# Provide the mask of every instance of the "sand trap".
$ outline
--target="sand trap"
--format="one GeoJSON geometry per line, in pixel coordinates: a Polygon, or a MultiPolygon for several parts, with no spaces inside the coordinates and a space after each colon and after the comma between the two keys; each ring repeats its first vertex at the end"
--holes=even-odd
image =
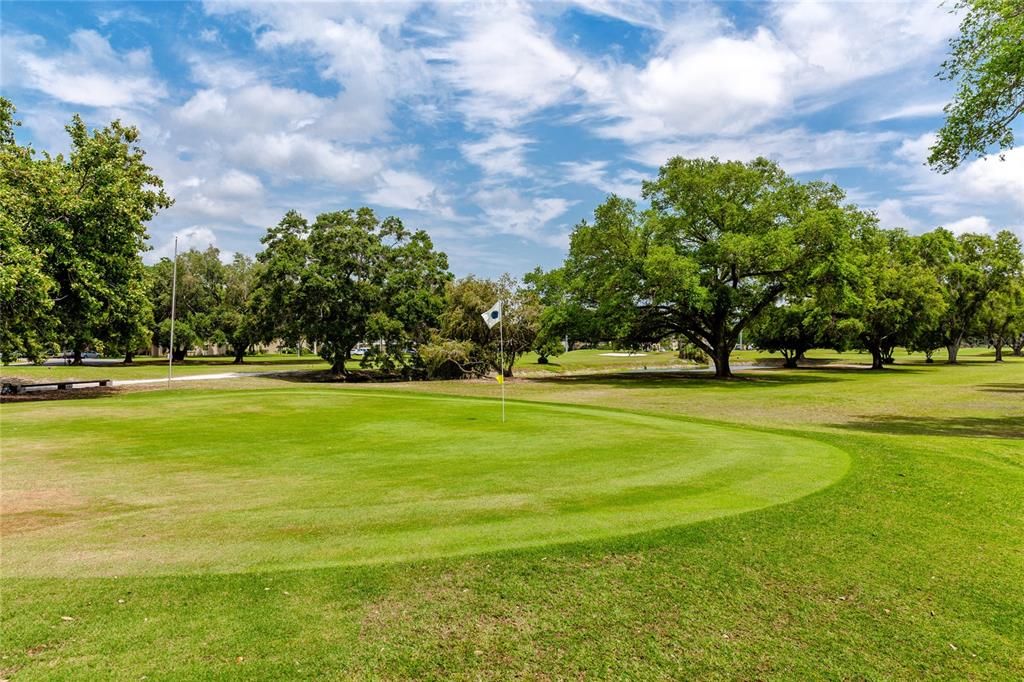
{"type": "Polygon", "coordinates": [[[637,353],[615,352],[609,353],[602,353],[601,356],[612,357],[643,357],[647,355],[646,353],[637,353]]]}

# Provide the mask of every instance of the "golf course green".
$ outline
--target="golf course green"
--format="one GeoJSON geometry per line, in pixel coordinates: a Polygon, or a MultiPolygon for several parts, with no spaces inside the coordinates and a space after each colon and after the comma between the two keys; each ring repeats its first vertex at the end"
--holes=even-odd
{"type": "Polygon", "coordinates": [[[522,402],[508,405],[509,422],[502,424],[497,400],[310,388],[258,392],[210,391],[136,393],[109,400],[16,405],[4,409],[5,465],[4,564],[9,576],[94,576],[258,571],[407,560],[586,540],[650,530],[753,510],[804,496],[839,479],[849,466],[843,450],[811,439],[623,411],[522,402]]]}
{"type": "Polygon", "coordinates": [[[901,354],[897,365],[875,373],[853,354],[840,363],[797,370],[748,370],[732,381],[669,372],[569,373],[509,381],[508,423],[502,424],[495,382],[417,382],[383,385],[299,383],[288,377],[243,378],[154,389],[126,388],[111,395],[1,404],[0,680],[143,679],[937,679],[1019,680],[1024,674],[1024,359],[996,363],[980,348],[951,366],[901,354]]]}

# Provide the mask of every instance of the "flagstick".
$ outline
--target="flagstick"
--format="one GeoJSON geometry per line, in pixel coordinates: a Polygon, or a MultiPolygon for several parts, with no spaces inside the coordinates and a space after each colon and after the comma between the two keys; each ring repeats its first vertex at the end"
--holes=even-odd
{"type": "Polygon", "coordinates": [[[501,305],[499,319],[499,332],[500,344],[499,348],[500,360],[500,367],[499,369],[500,377],[502,409],[502,422],[505,423],[505,394],[503,368],[504,361],[503,358],[503,325],[504,309],[501,305]]]}
{"type": "Polygon", "coordinates": [[[170,344],[168,354],[168,374],[167,387],[170,388],[172,373],[172,366],[174,347],[174,329],[175,315],[176,291],[177,246],[178,239],[175,235],[173,271],[172,280],[172,302],[170,332],[170,344]]]}

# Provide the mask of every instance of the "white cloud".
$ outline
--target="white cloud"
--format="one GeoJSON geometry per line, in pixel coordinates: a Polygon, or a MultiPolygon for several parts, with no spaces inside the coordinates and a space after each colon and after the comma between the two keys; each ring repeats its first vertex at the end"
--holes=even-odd
{"type": "Polygon", "coordinates": [[[258,83],[234,89],[201,89],[180,107],[174,111],[174,117],[194,131],[198,129],[209,134],[216,134],[219,139],[255,132],[295,131],[307,126],[325,111],[330,101],[307,92],[288,88],[275,87],[265,83],[258,83]]]}
{"type": "Polygon", "coordinates": [[[582,65],[567,52],[556,45],[549,32],[540,26],[524,4],[459,6],[451,6],[452,14],[444,20],[461,29],[458,37],[443,46],[427,51],[428,56],[440,65],[440,74],[459,97],[455,103],[471,125],[512,127],[537,112],[562,101],[574,89],[574,78],[582,65]]]}
{"type": "Polygon", "coordinates": [[[526,197],[508,188],[481,190],[472,197],[487,219],[490,232],[517,236],[533,242],[554,246],[564,247],[568,245],[568,233],[564,231],[560,232],[553,232],[548,228],[548,224],[565,213],[575,202],[553,197],[543,198],[526,197]]]}
{"type": "Polygon", "coordinates": [[[56,51],[46,45],[44,40],[38,36],[6,35],[0,37],[0,51],[4,56],[2,81],[5,87],[16,86],[37,90],[63,102],[92,107],[136,107],[154,104],[167,95],[166,86],[154,75],[149,49],[142,49],[119,53],[114,50],[106,38],[91,30],[76,30],[69,37],[71,46],[65,51],[56,51]]]}
{"type": "Polygon", "coordinates": [[[696,157],[716,156],[723,160],[750,161],[760,155],[776,161],[789,173],[801,173],[869,165],[875,162],[883,145],[899,139],[896,133],[860,133],[837,130],[816,134],[799,127],[783,131],[728,137],[710,137],[651,144],[638,147],[633,154],[636,160],[652,167],[660,166],[673,156],[696,157]]]}
{"type": "Polygon", "coordinates": [[[704,42],[684,42],[656,55],[641,68],[625,65],[612,68],[609,72],[580,79],[588,85],[588,99],[618,121],[598,128],[602,135],[632,142],[662,139],[683,134],[739,133],[772,119],[788,104],[791,94],[786,86],[786,74],[793,64],[793,58],[768,30],[760,29],[750,38],[719,36],[704,42]]]}
{"type": "Polygon", "coordinates": [[[929,117],[941,115],[946,102],[938,101],[928,101],[902,105],[894,109],[888,109],[881,113],[874,115],[871,120],[877,122],[883,122],[893,120],[929,117]]]}
{"type": "Polygon", "coordinates": [[[337,82],[342,88],[318,123],[326,134],[336,139],[366,141],[386,131],[391,126],[390,116],[395,98],[411,99],[430,90],[430,78],[421,52],[403,41],[399,33],[413,5],[398,3],[376,4],[365,6],[348,3],[270,4],[209,3],[206,10],[215,13],[241,12],[252,15],[260,29],[255,35],[258,47],[266,51],[289,50],[305,51],[316,60],[322,78],[337,82]]]}
{"type": "MultiPolygon", "coordinates": [[[[683,136],[743,134],[791,114],[796,107],[806,110],[822,104],[813,100],[843,98],[845,85],[895,71],[911,63],[926,61],[939,53],[956,29],[956,18],[929,3],[851,3],[790,2],[773,4],[766,22],[752,29],[742,31],[725,20],[716,8],[703,5],[680,14],[669,24],[651,56],[641,66],[589,61],[575,79],[585,89],[587,102],[612,123],[599,126],[602,135],[628,142],[662,141],[683,136]]],[[[924,114],[921,107],[892,112],[901,117],[924,114]]]]}
{"type": "Polygon", "coordinates": [[[891,72],[910,63],[931,57],[938,50],[944,50],[947,41],[957,30],[958,18],[936,2],[819,2],[812,0],[801,0],[797,2],[780,2],[771,6],[780,40],[804,62],[794,84],[813,90],[832,89],[853,81],[891,72]]]}
{"type": "Polygon", "coordinates": [[[430,212],[437,217],[446,218],[454,217],[448,198],[429,180],[418,174],[404,171],[387,170],[380,173],[377,179],[378,184],[376,189],[366,196],[369,201],[386,207],[430,212]]]}
{"type": "Polygon", "coordinates": [[[460,147],[463,156],[472,163],[482,168],[485,173],[490,176],[506,175],[511,176],[528,176],[525,154],[533,140],[524,136],[503,132],[497,132],[486,138],[475,142],[463,143],[460,147]]]}
{"type": "Polygon", "coordinates": [[[885,199],[877,207],[875,211],[881,227],[889,229],[894,228],[903,228],[909,231],[917,231],[923,226],[918,220],[908,215],[904,210],[903,202],[897,199],[885,199]]]}
{"type": "Polygon", "coordinates": [[[592,186],[606,193],[613,193],[621,197],[639,200],[642,188],[642,181],[651,178],[634,170],[629,170],[618,172],[610,170],[608,161],[581,161],[579,162],[564,162],[559,165],[563,169],[565,179],[571,182],[592,186]]]}
{"type": "Polygon", "coordinates": [[[920,166],[925,163],[930,153],[930,147],[935,144],[937,137],[933,132],[928,132],[914,138],[908,138],[904,139],[894,153],[897,158],[915,165],[920,166]]]}
{"type": "Polygon", "coordinates": [[[154,263],[163,258],[173,258],[175,237],[178,239],[177,250],[179,254],[191,249],[204,250],[211,246],[217,247],[217,236],[211,228],[200,226],[192,226],[174,232],[167,241],[163,242],[145,255],[145,260],[150,263],[154,263]]]}
{"type": "Polygon", "coordinates": [[[994,234],[998,231],[988,218],[983,216],[971,216],[945,224],[945,228],[957,235],[968,233],[983,234],[994,234]]]}
{"type": "Polygon", "coordinates": [[[283,133],[248,134],[226,151],[228,157],[249,168],[255,168],[289,179],[302,179],[327,182],[337,185],[363,184],[383,170],[383,162],[379,154],[343,147],[326,140],[302,134],[283,133]]]}
{"type": "Polygon", "coordinates": [[[261,181],[256,176],[234,169],[232,169],[218,179],[217,184],[219,190],[222,195],[237,198],[254,198],[260,196],[264,190],[261,181]]]}
{"type": "Polygon", "coordinates": [[[1024,146],[1005,151],[1002,158],[995,156],[973,161],[961,172],[966,191],[980,198],[1004,202],[1015,202],[1019,207],[1024,207],[1024,146]]]}
{"type": "Polygon", "coordinates": [[[632,2],[628,0],[573,0],[573,4],[582,10],[593,15],[610,17],[637,26],[658,30],[664,29],[665,22],[656,5],[644,2],[632,2]]]}

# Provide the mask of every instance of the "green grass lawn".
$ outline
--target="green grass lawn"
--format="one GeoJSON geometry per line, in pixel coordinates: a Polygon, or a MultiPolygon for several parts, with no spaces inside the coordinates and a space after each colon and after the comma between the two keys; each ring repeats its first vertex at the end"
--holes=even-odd
{"type": "Polygon", "coordinates": [[[832,483],[847,470],[845,452],[812,440],[647,415],[525,402],[510,405],[513,421],[502,423],[494,400],[297,388],[284,391],[194,392],[183,405],[180,395],[164,392],[135,393],[112,401],[90,400],[69,412],[66,402],[16,406],[5,412],[5,437],[12,447],[5,461],[5,574],[66,576],[230,572],[389,562],[600,538],[742,512],[794,499],[832,483]]]}
{"type": "Polygon", "coordinates": [[[508,382],[510,422],[498,423],[494,382],[435,382],[389,386],[302,386],[268,377],[98,399],[2,405],[3,589],[0,676],[13,679],[166,678],[277,679],[310,678],[850,678],[1021,679],[1024,671],[1024,360],[997,365],[979,356],[957,366],[908,364],[878,372],[841,368],[756,371],[730,382],[672,375],[565,374],[508,382]]]}

